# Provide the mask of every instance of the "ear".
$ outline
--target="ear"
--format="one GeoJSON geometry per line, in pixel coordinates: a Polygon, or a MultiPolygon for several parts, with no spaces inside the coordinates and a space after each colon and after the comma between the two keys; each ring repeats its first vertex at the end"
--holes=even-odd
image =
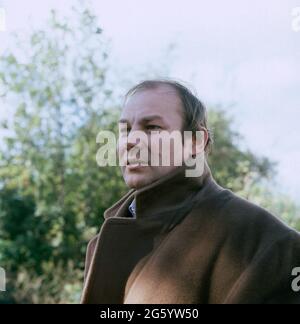
{"type": "Polygon", "coordinates": [[[208,141],[209,136],[207,128],[201,127],[197,132],[196,134],[193,134],[193,138],[192,155],[194,159],[198,154],[199,154],[204,152],[208,141]]]}

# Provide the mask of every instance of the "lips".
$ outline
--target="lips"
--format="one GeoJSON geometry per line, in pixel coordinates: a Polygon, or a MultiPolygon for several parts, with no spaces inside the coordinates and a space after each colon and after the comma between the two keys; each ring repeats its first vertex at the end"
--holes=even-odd
{"type": "Polygon", "coordinates": [[[140,169],[144,167],[145,167],[146,162],[139,160],[134,159],[132,160],[129,159],[127,163],[126,168],[131,171],[140,169]]]}
{"type": "Polygon", "coordinates": [[[127,164],[128,165],[135,165],[144,166],[144,165],[149,163],[146,162],[141,160],[133,159],[128,159],[127,164]]]}

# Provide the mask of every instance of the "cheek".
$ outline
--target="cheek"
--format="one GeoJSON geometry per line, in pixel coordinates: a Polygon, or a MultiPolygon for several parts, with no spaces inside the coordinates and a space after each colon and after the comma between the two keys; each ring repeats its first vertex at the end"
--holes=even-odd
{"type": "Polygon", "coordinates": [[[163,145],[160,145],[161,141],[160,137],[155,135],[152,135],[149,139],[149,150],[151,154],[151,155],[155,155],[160,156],[161,154],[161,146],[163,145]]]}
{"type": "Polygon", "coordinates": [[[171,139],[168,137],[155,138],[155,134],[151,139],[151,143],[150,152],[152,160],[153,161],[157,161],[157,159],[152,159],[156,156],[159,160],[160,166],[172,166],[177,165],[177,166],[182,164],[183,151],[181,139],[171,139]],[[162,165],[160,164],[163,163],[162,165]],[[176,160],[176,164],[175,163],[176,160]]]}

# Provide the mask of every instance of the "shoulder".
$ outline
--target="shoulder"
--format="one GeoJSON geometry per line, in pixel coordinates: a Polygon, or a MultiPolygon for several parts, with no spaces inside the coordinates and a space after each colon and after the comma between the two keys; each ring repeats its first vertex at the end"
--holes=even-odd
{"type": "Polygon", "coordinates": [[[272,246],[276,245],[277,242],[292,242],[299,246],[300,238],[299,233],[286,225],[277,217],[265,209],[245,199],[240,197],[229,190],[223,189],[210,199],[194,208],[191,214],[193,221],[199,223],[199,228],[204,228],[207,233],[214,233],[214,239],[222,242],[238,252],[249,254],[250,258],[260,251],[267,249],[272,246]]]}
{"type": "Polygon", "coordinates": [[[219,211],[225,223],[244,232],[251,232],[257,236],[260,236],[261,234],[266,235],[273,239],[281,238],[295,231],[279,219],[280,215],[276,215],[276,216],[269,211],[264,208],[253,203],[235,194],[229,190],[225,190],[229,198],[223,206],[219,211]]]}
{"type": "Polygon", "coordinates": [[[289,227],[267,210],[240,197],[228,190],[224,189],[205,202],[200,203],[190,214],[191,218],[187,223],[191,229],[188,233],[194,233],[196,240],[195,249],[200,250],[203,246],[212,256],[212,287],[211,298],[214,302],[239,303],[257,303],[282,301],[286,303],[299,302],[299,295],[295,297],[290,289],[290,285],[293,279],[291,275],[293,270],[300,265],[300,234],[289,227]]]}

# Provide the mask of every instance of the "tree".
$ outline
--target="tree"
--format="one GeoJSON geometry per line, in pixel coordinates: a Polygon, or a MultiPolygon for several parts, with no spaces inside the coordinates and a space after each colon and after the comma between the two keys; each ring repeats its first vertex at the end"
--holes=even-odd
{"type": "Polygon", "coordinates": [[[209,109],[209,115],[210,127],[212,130],[215,140],[211,154],[209,157],[209,162],[213,170],[213,174],[218,183],[225,187],[230,189],[239,195],[265,208],[294,228],[300,231],[300,209],[292,199],[275,191],[270,189],[271,180],[274,179],[276,174],[275,169],[276,164],[265,157],[261,157],[254,155],[250,150],[243,150],[239,147],[242,143],[242,137],[238,132],[234,131],[234,122],[223,109],[209,109]]]}
{"type": "Polygon", "coordinates": [[[209,109],[209,114],[208,118],[215,142],[213,145],[212,151],[209,157],[209,163],[213,166],[215,179],[223,186],[235,191],[239,191],[245,187],[249,177],[251,177],[251,183],[259,183],[274,176],[275,169],[274,171],[275,164],[265,157],[261,157],[254,155],[251,151],[241,149],[242,138],[240,134],[234,130],[234,123],[232,118],[229,118],[225,111],[221,109],[209,109]]]}
{"type": "Polygon", "coordinates": [[[21,55],[10,50],[1,57],[0,68],[0,78],[5,100],[16,107],[12,126],[4,121],[1,126],[9,128],[10,132],[3,140],[1,154],[0,170],[1,198],[0,255],[8,274],[8,285],[13,283],[19,294],[11,297],[20,302],[41,301],[49,300],[52,288],[54,301],[60,301],[61,295],[57,294],[58,287],[62,295],[69,282],[57,283],[57,288],[50,285],[54,268],[66,272],[71,263],[77,283],[82,280],[86,242],[97,232],[101,223],[103,212],[125,189],[118,170],[114,169],[99,169],[96,164],[95,157],[97,149],[96,140],[97,133],[102,129],[115,129],[118,110],[113,100],[113,92],[107,78],[108,43],[103,35],[96,18],[88,9],[77,7],[71,20],[59,18],[56,13],[52,12],[49,26],[46,30],[33,31],[28,44],[19,42],[18,47],[23,49],[21,55]],[[43,281],[50,289],[35,291],[35,284],[23,299],[20,287],[24,287],[29,278],[43,281]]]}

